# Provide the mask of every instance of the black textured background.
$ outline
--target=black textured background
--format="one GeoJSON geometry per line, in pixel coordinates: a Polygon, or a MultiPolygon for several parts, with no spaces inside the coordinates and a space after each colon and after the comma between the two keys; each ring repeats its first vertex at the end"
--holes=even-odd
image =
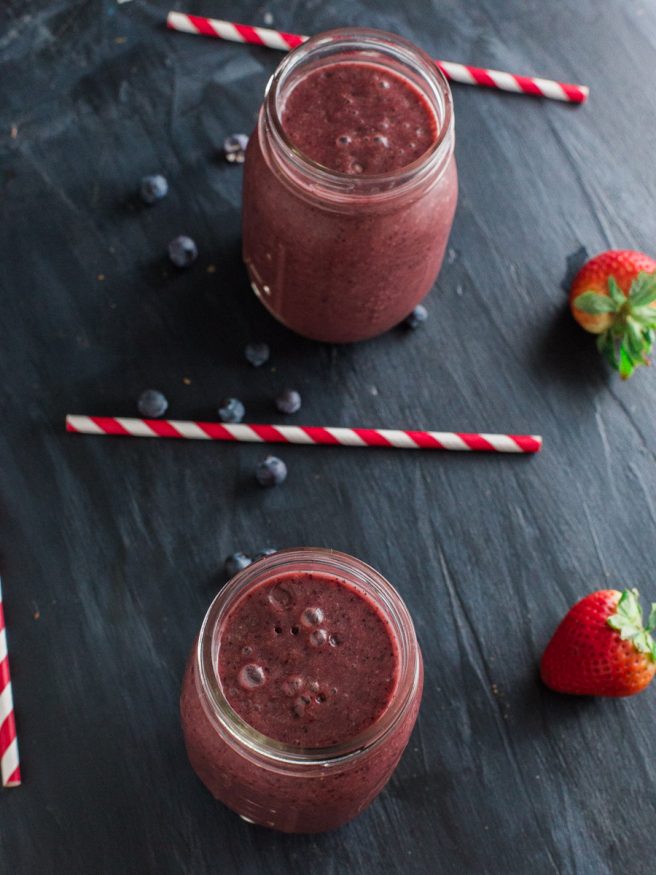
{"type": "Polygon", "coordinates": [[[164,31],[166,1],[117,4],[114,0],[4,0],[0,14],[0,543],[24,778],[21,789],[0,792],[0,871],[22,875],[346,873],[581,873],[599,875],[653,871],[655,692],[624,701],[578,700],[549,694],[536,679],[536,661],[566,606],[591,589],[624,581],[656,599],[654,572],[656,375],[645,370],[625,386],[605,372],[593,344],[565,314],[564,279],[582,257],[613,245],[653,250],[655,233],[656,4],[651,0],[414,0],[405,4],[348,0],[268,3],[189,0],[178,9],[261,24],[268,10],[279,28],[306,34],[349,22],[397,30],[439,57],[588,83],[593,96],[583,108],[454,86],[461,195],[447,260],[429,301],[430,323],[412,335],[399,332],[347,349],[300,341],[269,319],[250,292],[239,258],[240,169],[224,163],[218,149],[225,134],[251,129],[267,78],[281,57],[277,54],[164,31]],[[310,544],[347,550],[374,564],[399,588],[414,615],[427,666],[424,702],[415,734],[392,782],[368,813],[327,837],[286,837],[248,826],[211,799],[186,763],[176,711],[184,657],[221,577],[222,557],[235,549],[310,544]],[[252,485],[258,447],[72,437],[62,429],[66,412],[131,415],[142,388],[165,390],[176,417],[212,417],[220,396],[237,393],[256,422],[272,419],[271,397],[285,384],[303,392],[302,422],[543,433],[546,449],[536,458],[304,448],[282,450],[291,472],[284,487],[264,493],[252,485]],[[164,259],[166,242],[180,232],[194,236],[202,254],[193,269],[176,274],[164,259]],[[141,174],[160,171],[170,179],[171,195],[154,209],[141,207],[134,196],[141,174]],[[273,350],[270,367],[254,371],[241,358],[248,339],[267,339],[273,350]]]}

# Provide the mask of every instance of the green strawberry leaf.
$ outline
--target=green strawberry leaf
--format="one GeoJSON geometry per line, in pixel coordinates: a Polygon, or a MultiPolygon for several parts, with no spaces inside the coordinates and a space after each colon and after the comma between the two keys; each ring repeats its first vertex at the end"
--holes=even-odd
{"type": "Polygon", "coordinates": [[[631,319],[627,319],[626,324],[625,342],[628,353],[634,361],[639,361],[644,358],[646,352],[650,351],[648,347],[645,351],[645,341],[640,327],[631,319]]]}
{"type": "Polygon", "coordinates": [[[632,284],[629,294],[629,301],[633,307],[639,307],[646,306],[656,301],[656,273],[649,274],[645,272],[640,272],[632,284]]]}
{"type": "Polygon", "coordinates": [[[653,642],[652,636],[645,630],[637,633],[632,637],[632,642],[637,650],[642,653],[651,653],[653,642]]]}
{"type": "Polygon", "coordinates": [[[649,306],[642,307],[631,308],[631,317],[645,326],[649,328],[653,328],[656,327],[656,308],[649,306]]]}
{"type": "Polygon", "coordinates": [[[652,603],[647,625],[646,629],[650,632],[656,629],[656,603],[652,603]]]}
{"type": "Polygon", "coordinates": [[[653,340],[653,336],[651,331],[643,329],[629,317],[623,320],[623,325],[613,329],[612,334],[617,337],[619,348],[619,373],[623,379],[629,378],[637,366],[650,364],[649,356],[653,340]]]}
{"type": "Polygon", "coordinates": [[[616,612],[613,616],[619,620],[624,620],[629,622],[638,627],[642,627],[643,623],[643,613],[639,598],[639,591],[635,588],[631,588],[623,591],[617,605],[616,612]]]}
{"type": "Polygon", "coordinates": [[[648,356],[651,350],[651,340],[646,332],[643,331],[641,326],[629,318],[626,321],[626,332],[624,336],[624,340],[627,350],[635,365],[646,364],[648,360],[648,356]]]}
{"type": "Polygon", "coordinates": [[[636,364],[627,349],[625,345],[621,345],[619,353],[619,372],[622,379],[628,379],[632,374],[635,369],[636,364]]]}
{"type": "Polygon", "coordinates": [[[613,276],[609,276],[607,283],[610,297],[615,304],[617,310],[626,303],[626,297],[613,276]]]}
{"type": "Polygon", "coordinates": [[[589,291],[582,294],[574,300],[573,304],[575,308],[591,315],[598,315],[604,313],[617,312],[617,306],[611,298],[596,292],[589,291]]]}
{"type": "Polygon", "coordinates": [[[652,605],[649,621],[646,629],[643,624],[643,612],[639,600],[639,594],[637,588],[623,591],[615,610],[615,613],[608,618],[607,623],[612,629],[618,631],[622,640],[629,640],[637,651],[648,655],[652,660],[656,661],[656,643],[651,635],[652,621],[656,626],[656,605],[652,605]]]}
{"type": "Polygon", "coordinates": [[[622,618],[616,618],[612,624],[610,624],[614,629],[620,633],[621,640],[627,640],[634,637],[640,633],[640,627],[639,627],[627,620],[622,618]]]}

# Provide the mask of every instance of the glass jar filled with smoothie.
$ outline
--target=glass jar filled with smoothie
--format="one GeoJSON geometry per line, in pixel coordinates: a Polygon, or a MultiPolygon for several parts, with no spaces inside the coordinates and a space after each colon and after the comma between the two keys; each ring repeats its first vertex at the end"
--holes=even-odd
{"type": "Polygon", "coordinates": [[[384,332],[405,318],[429,291],[440,269],[453,219],[457,197],[457,175],[454,157],[454,125],[451,93],[446,79],[427,55],[399,36],[363,28],[345,28],[317,35],[287,55],[271,79],[246,156],[243,202],[243,255],[254,291],[273,315],[291,329],[309,338],[331,342],[359,341],[384,332]]]}
{"type": "Polygon", "coordinates": [[[259,561],[234,577],[220,592],[209,609],[188,662],[181,695],[181,718],[187,751],[194,770],[213,795],[248,821],[288,832],[319,832],[337,827],[359,814],[386,785],[407,743],[419,710],[423,680],[422,658],[409,613],[395,589],[374,569],[347,554],[321,549],[285,550],[259,561]]]}

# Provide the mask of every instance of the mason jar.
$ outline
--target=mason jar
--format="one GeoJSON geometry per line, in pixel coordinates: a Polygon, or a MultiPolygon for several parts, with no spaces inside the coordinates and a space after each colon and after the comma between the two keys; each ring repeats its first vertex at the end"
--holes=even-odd
{"type": "MultiPolygon", "coordinates": [[[[181,694],[181,718],[186,748],[192,766],[212,795],[249,822],[284,831],[310,833],[333,829],[353,818],[368,806],[389,780],[408,741],[418,713],[423,683],[423,664],[411,617],[399,594],[381,574],[354,557],[330,549],[287,549],[257,562],[236,575],[216,596],[206,615],[188,661],[181,694]],[[395,650],[395,681],[384,707],[373,723],[354,733],[345,732],[331,744],[316,748],[287,743],[270,737],[254,728],[231,705],[219,671],[222,649],[231,639],[230,617],[254,593],[303,592],[308,586],[279,590],[278,582],[296,579],[311,581],[313,576],[334,580],[336,585],[364,600],[380,617],[395,650]]],[[[329,722],[343,720],[360,688],[365,695],[371,688],[371,673],[376,667],[363,663],[349,666],[349,679],[354,697],[336,702],[329,722]]],[[[284,611],[275,615],[272,635],[287,633],[285,616],[294,617],[303,607],[300,596],[285,597],[284,611]]],[[[315,615],[329,628],[331,611],[321,612],[314,608],[315,615]]],[[[362,639],[359,652],[367,652],[368,641],[362,639]]],[[[292,625],[289,643],[300,631],[292,625]]],[[[335,653],[326,652],[326,664],[330,665],[335,653]]],[[[322,631],[315,632],[330,650],[322,631]]],[[[352,654],[343,651],[350,662],[352,654]]]]}
{"type": "MultiPolygon", "coordinates": [[[[441,267],[456,207],[457,175],[454,157],[454,123],[451,91],[442,73],[425,53],[400,36],[376,30],[349,27],[318,34],[287,55],[270,80],[246,156],[243,195],[243,256],[254,292],[274,317],[294,331],[311,339],[336,343],[357,341],[376,336],[402,321],[428,293],[441,267]],[[336,76],[347,91],[349,70],[359,67],[370,69],[377,84],[408,85],[408,100],[400,93],[396,110],[378,119],[374,102],[355,88],[368,114],[337,138],[347,150],[353,137],[364,137],[373,153],[377,143],[383,151],[392,136],[407,136],[409,146],[420,131],[398,129],[412,123],[404,117],[420,98],[433,134],[427,149],[408,164],[383,173],[370,173],[357,162],[336,171],[312,159],[291,139],[283,121],[290,97],[307,76],[336,76]]],[[[323,98],[310,95],[302,108],[304,130],[313,130],[319,139],[328,116],[341,111],[334,92],[326,90],[323,98]]]]}

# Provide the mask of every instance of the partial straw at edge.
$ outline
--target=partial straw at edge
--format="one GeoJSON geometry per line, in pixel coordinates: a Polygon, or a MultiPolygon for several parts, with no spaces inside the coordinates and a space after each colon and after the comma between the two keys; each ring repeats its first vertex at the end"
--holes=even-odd
{"type": "Polygon", "coordinates": [[[20,768],[11,679],[9,665],[9,660],[2,594],[2,584],[0,580],[0,774],[2,781],[2,786],[8,788],[20,786],[21,782],[20,768]]]}

